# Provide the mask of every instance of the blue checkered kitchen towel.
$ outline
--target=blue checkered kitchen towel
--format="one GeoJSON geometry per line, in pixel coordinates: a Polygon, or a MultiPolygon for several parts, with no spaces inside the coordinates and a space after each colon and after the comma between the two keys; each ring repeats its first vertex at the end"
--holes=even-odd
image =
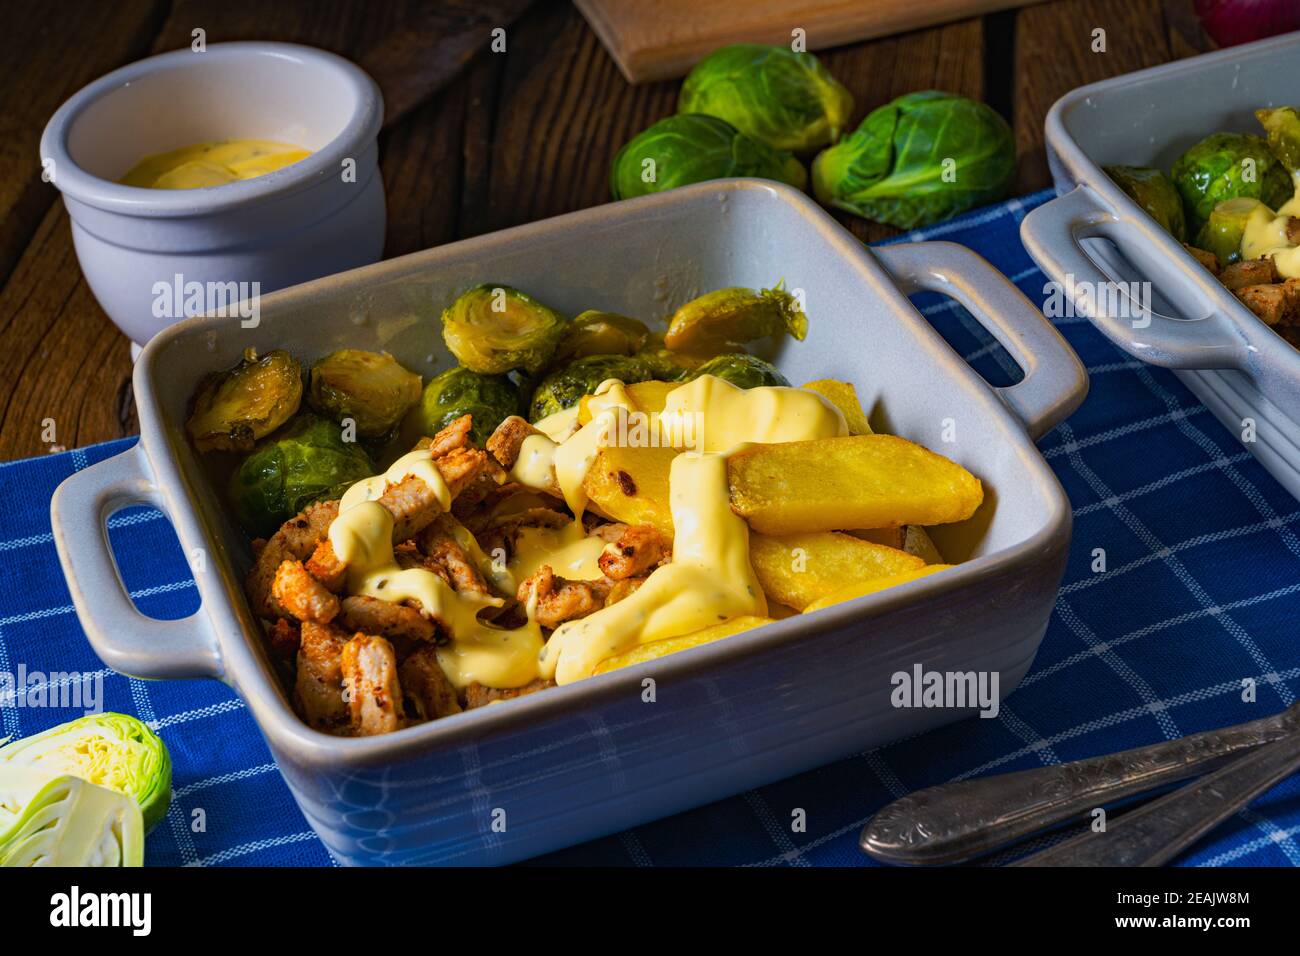
{"type": "MultiPolygon", "coordinates": [[[[1076,508],[1073,551],[1060,599],[1033,669],[994,719],[970,719],[702,808],[554,854],[537,863],[645,865],[866,865],[855,844],[859,829],[877,807],[918,787],[1100,754],[1263,716],[1291,704],[1300,686],[1300,645],[1294,625],[1300,614],[1300,508],[1170,373],[1129,360],[1081,318],[1057,322],[1090,371],[1093,386],[1085,405],[1041,444],[1076,508]],[[806,810],[807,832],[790,832],[791,809],[806,810]],[[1090,554],[1105,548],[1109,569],[1094,574],[1090,554]],[[1242,679],[1258,683],[1257,702],[1242,701],[1242,679]]],[[[217,682],[143,682],[104,670],[78,626],[55,554],[47,512],[51,494],[64,476],[128,448],[128,440],[0,466],[0,598],[0,672],[84,672],[102,680],[104,708],[132,713],[156,726],[175,759],[174,798],[168,818],[148,839],[148,864],[329,865],[332,860],[296,808],[242,702],[217,682]],[[195,833],[195,810],[202,810],[206,828],[195,833]]],[[[197,595],[175,536],[158,512],[137,508],[113,516],[109,531],[127,584],[144,613],[163,618],[185,617],[197,608],[197,595]]],[[[1300,780],[1292,778],[1232,819],[1180,860],[1189,865],[1300,865],[1300,780]]],[[[1018,242],[1019,219],[1050,196],[1045,193],[992,207],[904,238],[945,238],[974,247],[1039,302],[1045,281],[1018,242]]],[[[940,331],[994,384],[1008,384],[1017,374],[1009,359],[959,306],[932,296],[916,300],[940,331]]],[[[0,706],[0,736],[24,736],[78,715],[70,710],[0,706]]]]}

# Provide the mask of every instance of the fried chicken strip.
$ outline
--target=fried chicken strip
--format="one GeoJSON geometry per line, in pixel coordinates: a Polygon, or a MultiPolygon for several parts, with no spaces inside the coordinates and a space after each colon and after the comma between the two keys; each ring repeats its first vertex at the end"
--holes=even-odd
{"type": "Polygon", "coordinates": [[[272,586],[272,597],[276,604],[290,616],[304,622],[309,621],[320,624],[327,624],[335,618],[339,611],[339,599],[310,574],[301,561],[286,558],[278,567],[272,586]]]}
{"type": "Polygon", "coordinates": [[[308,724],[318,730],[333,732],[346,724],[349,718],[348,706],[343,697],[342,651],[347,641],[347,635],[334,627],[306,621],[301,626],[301,637],[296,658],[297,667],[293,695],[295,708],[308,724]]]}
{"type": "Polygon", "coordinates": [[[409,702],[421,720],[431,720],[461,712],[461,708],[455,689],[438,663],[436,649],[430,644],[416,649],[399,666],[400,684],[409,702]]]}
{"type": "Polygon", "coordinates": [[[466,710],[475,709],[497,701],[518,698],[556,685],[555,680],[544,680],[539,678],[519,688],[504,689],[487,687],[478,682],[472,683],[466,688],[466,710]]]}
{"type": "Polygon", "coordinates": [[[520,585],[516,596],[520,604],[527,605],[535,593],[536,601],[535,618],[542,627],[555,628],[566,621],[584,617],[602,608],[612,583],[606,579],[594,580],[570,580],[557,576],[549,565],[544,565],[520,585]]]}
{"type": "Polygon", "coordinates": [[[417,547],[424,556],[445,571],[447,579],[457,592],[466,591],[488,595],[490,590],[478,569],[460,545],[457,536],[460,524],[450,514],[442,513],[416,538],[417,547]]]}
{"type": "Polygon", "coordinates": [[[342,678],[348,707],[351,731],[354,735],[365,736],[392,732],[403,726],[402,695],[395,652],[390,642],[381,637],[357,633],[342,648],[342,678]]]}
{"type": "Polygon", "coordinates": [[[255,613],[262,617],[273,619],[280,615],[273,602],[271,591],[278,570],[283,561],[290,559],[305,561],[309,559],[338,513],[338,501],[330,501],[309,506],[300,514],[286,522],[270,539],[259,546],[255,543],[255,561],[246,578],[246,589],[255,613]]]}
{"type": "Polygon", "coordinates": [[[617,539],[607,545],[598,558],[598,564],[601,570],[609,579],[620,580],[637,576],[662,562],[671,552],[671,540],[652,525],[643,524],[625,527],[617,539]]]}
{"type": "Polygon", "coordinates": [[[338,622],[350,632],[359,632],[382,636],[396,642],[433,642],[437,636],[436,626],[415,608],[389,602],[363,595],[356,595],[343,598],[338,622]]]}

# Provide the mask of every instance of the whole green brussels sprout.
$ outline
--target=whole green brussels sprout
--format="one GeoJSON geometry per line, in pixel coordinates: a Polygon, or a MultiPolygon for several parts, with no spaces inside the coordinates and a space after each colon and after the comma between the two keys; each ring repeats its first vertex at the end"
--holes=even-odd
{"type": "Polygon", "coordinates": [[[611,167],[610,186],[613,199],[626,199],[703,181],[731,177],[755,177],[777,180],[801,189],[806,187],[807,175],[802,164],[790,153],[777,151],[745,135],[723,120],[700,114],[680,114],[662,119],[628,141],[618,152],[611,167]]]}
{"type": "Polygon", "coordinates": [[[812,176],[815,194],[822,203],[880,222],[906,229],[927,225],[1006,196],[1015,175],[1015,147],[1011,129],[1003,118],[989,106],[952,93],[923,91],[904,95],[870,113],[856,130],[815,157],[812,176]]]}
{"type": "Polygon", "coordinates": [[[313,365],[310,375],[309,403],[319,412],[341,422],[348,417],[355,422],[357,436],[368,438],[378,438],[390,432],[421,396],[421,377],[405,368],[386,352],[379,353],[356,349],[341,349],[319,360],[313,365]]]}
{"type": "Polygon", "coordinates": [[[1181,243],[1186,237],[1186,222],[1182,199],[1172,182],[1164,173],[1157,169],[1129,166],[1108,166],[1103,168],[1110,178],[1163,228],[1181,243]]]}
{"type": "Polygon", "coordinates": [[[151,729],[135,717],[120,713],[106,712],[88,715],[0,746],[0,774],[13,769],[30,768],[51,778],[66,774],[118,792],[139,803],[145,830],[151,829],[164,818],[171,801],[172,762],[165,744],[151,729]]]}
{"type": "Polygon", "coordinates": [[[1214,253],[1221,267],[1239,261],[1241,257],[1241,247],[1247,222],[1256,209],[1266,208],[1258,199],[1238,197],[1216,204],[1208,219],[1197,234],[1195,247],[1214,253]]]}
{"type": "Polygon", "coordinates": [[[682,305],[670,318],[664,342],[669,349],[708,354],[726,350],[733,351],[735,346],[760,338],[787,333],[801,342],[807,334],[808,320],[795,296],[785,290],[781,282],[775,288],[758,291],[741,287],[732,287],[715,290],[682,305]]]}
{"type": "Polygon", "coordinates": [[[486,283],[463,292],[442,312],[443,336],[447,347],[462,365],[476,373],[494,375],[522,369],[534,376],[550,362],[567,325],[564,317],[525,293],[501,284],[486,283]]]}
{"type": "Polygon", "coordinates": [[[598,386],[607,379],[617,379],[628,385],[654,378],[652,369],[640,359],[630,356],[596,355],[578,359],[548,374],[539,382],[533,393],[529,411],[529,420],[535,423],[551,415],[577,404],[584,395],[593,394],[598,386]]]}
{"type": "Polygon", "coordinates": [[[295,418],[281,431],[267,438],[245,457],[230,478],[228,493],[235,513],[244,529],[256,536],[267,536],[309,504],[342,493],[346,486],[374,474],[374,466],[367,452],[357,444],[343,441],[339,424],[311,413],[303,413],[295,418]]]}
{"type": "Polygon", "coordinates": [[[455,366],[432,378],[425,387],[420,403],[411,413],[416,419],[421,436],[432,436],[452,421],[466,414],[472,415],[471,440],[481,448],[503,419],[519,413],[520,395],[517,386],[505,375],[484,375],[462,366],[455,366]]]}
{"type": "Polygon", "coordinates": [[[1293,192],[1291,179],[1285,168],[1271,153],[1264,139],[1255,135],[1220,132],[1212,134],[1187,150],[1172,166],[1171,177],[1183,199],[1189,218],[1190,231],[1195,234],[1207,220],[1217,203],[1239,197],[1258,199],[1271,208],[1276,208],[1288,200],[1293,192]]]}
{"type": "Polygon", "coordinates": [[[637,319],[615,313],[592,310],[587,310],[575,317],[567,327],[552,360],[553,365],[592,355],[630,355],[636,353],[646,342],[650,335],[650,330],[645,324],[637,319]]]}
{"type": "Polygon", "coordinates": [[[745,353],[732,353],[717,356],[702,365],[688,377],[692,380],[704,375],[713,375],[743,389],[748,389],[763,386],[790,386],[790,381],[772,364],[758,357],[745,353]]]}
{"type": "Polygon", "coordinates": [[[853,97],[811,53],[795,53],[787,47],[744,43],[723,47],[699,62],[685,78],[678,100],[678,113],[711,115],[726,121],[742,133],[776,150],[807,152],[832,143],[847,125],[853,110],[853,97]]]}
{"type": "Polygon", "coordinates": [[[1278,160],[1290,171],[1294,173],[1300,170],[1300,115],[1294,107],[1280,107],[1271,109],[1258,109],[1255,115],[1265,130],[1269,149],[1278,160]]]}

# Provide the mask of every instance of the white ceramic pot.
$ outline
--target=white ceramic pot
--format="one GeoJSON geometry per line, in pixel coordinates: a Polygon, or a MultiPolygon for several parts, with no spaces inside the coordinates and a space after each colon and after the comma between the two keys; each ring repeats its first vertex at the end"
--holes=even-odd
{"type": "Polygon", "coordinates": [[[40,145],[42,163],[68,208],[79,262],[93,292],[109,316],[135,343],[143,344],[163,328],[184,317],[227,308],[251,324],[260,320],[257,295],[379,260],[385,229],[384,192],[377,164],[377,135],[384,115],[381,94],[370,76],[342,57],[308,47],[282,43],[242,42],[210,45],[202,52],[183,50],[148,58],[110,73],[79,91],[59,108],[48,123],[40,145]],[[264,139],[291,143],[313,151],[307,159],[255,179],[200,189],[160,190],[125,186],[115,181],[144,156],[194,144],[229,139],[264,139]]]}

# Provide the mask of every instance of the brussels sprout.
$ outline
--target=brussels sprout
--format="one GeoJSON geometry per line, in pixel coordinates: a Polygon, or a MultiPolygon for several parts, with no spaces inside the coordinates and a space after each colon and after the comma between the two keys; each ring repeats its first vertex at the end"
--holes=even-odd
{"type": "Polygon", "coordinates": [[[681,114],[662,119],[627,142],[616,155],[611,168],[611,192],[614,199],[626,199],[703,181],[731,177],[756,177],[781,181],[800,189],[807,186],[807,175],[802,164],[790,153],[777,151],[745,135],[723,120],[700,114],[681,114]]]}
{"type": "Polygon", "coordinates": [[[689,376],[692,380],[704,375],[713,375],[741,388],[748,389],[761,386],[790,386],[790,381],[772,364],[758,357],[744,353],[732,353],[717,356],[702,365],[689,376]]]}
{"type": "Polygon", "coordinates": [[[326,494],[374,474],[373,464],[367,452],[357,444],[344,441],[338,423],[305,412],[279,432],[254,449],[231,475],[228,491],[234,511],[246,531],[258,536],[266,536],[313,501],[325,499],[326,494]]]}
{"type": "Polygon", "coordinates": [[[283,350],[274,350],[259,359],[255,349],[249,348],[240,363],[230,370],[207,376],[200,384],[193,401],[193,408],[186,427],[195,447],[202,452],[214,450],[245,451],[251,449],[257,440],[269,434],[298,412],[303,392],[302,371],[299,362],[283,350]]]}
{"type": "Polygon", "coordinates": [[[27,768],[45,775],[46,779],[68,774],[126,795],[139,803],[146,829],[150,829],[164,818],[171,801],[172,762],[168,750],[160,738],[137,718],[124,714],[108,712],[86,716],[0,746],[0,774],[15,768],[27,768]]]}
{"type": "Polygon", "coordinates": [[[579,359],[548,374],[537,386],[533,393],[529,413],[530,421],[535,422],[577,404],[584,395],[594,393],[598,385],[608,379],[617,379],[627,384],[649,380],[654,377],[651,369],[638,358],[626,356],[597,355],[579,359]]]}
{"type": "Polygon", "coordinates": [[[1258,109],[1255,115],[1265,130],[1269,149],[1278,160],[1290,171],[1294,173],[1300,170],[1300,115],[1295,107],[1281,107],[1272,109],[1258,109]]]}
{"type": "Polygon", "coordinates": [[[142,867],[146,829],[137,802],[119,792],[69,774],[50,776],[27,767],[0,773],[0,867],[142,867]]]}
{"type": "Polygon", "coordinates": [[[974,206],[996,201],[1008,194],[1015,172],[1015,148],[1012,133],[1005,120],[987,105],[951,93],[923,91],[900,97],[870,113],[856,130],[817,156],[813,164],[813,190],[821,202],[879,222],[910,229],[948,218],[974,206]]]}
{"type": "Polygon", "coordinates": [[[574,359],[594,355],[632,355],[644,346],[650,334],[648,327],[639,320],[615,313],[589,310],[577,315],[566,329],[552,360],[554,364],[566,363],[574,359]]]}
{"type": "Polygon", "coordinates": [[[686,379],[692,371],[713,356],[709,355],[702,356],[685,352],[675,352],[664,347],[660,343],[636,353],[634,357],[645,364],[651,372],[653,379],[663,381],[677,381],[686,379]]]}
{"type": "Polygon", "coordinates": [[[466,290],[442,312],[443,336],[449,349],[462,365],[474,372],[487,375],[503,374],[518,369],[525,369],[531,376],[539,373],[550,361],[567,325],[563,316],[524,293],[505,285],[488,283],[466,290]]]}
{"type": "Polygon", "coordinates": [[[832,143],[846,126],[853,110],[853,97],[811,53],[795,53],[787,47],[752,44],[736,44],[719,49],[698,63],[685,78],[678,100],[678,113],[708,114],[726,121],[739,131],[774,149],[804,153],[832,143]]]}
{"type": "Polygon", "coordinates": [[[518,389],[508,377],[500,375],[483,375],[464,367],[453,367],[434,377],[425,387],[420,403],[412,414],[418,418],[422,436],[432,436],[453,420],[467,413],[472,416],[471,440],[481,447],[503,419],[519,413],[520,397],[518,389]]]}
{"type": "Polygon", "coordinates": [[[314,409],[338,422],[350,417],[355,423],[357,436],[375,438],[386,435],[419,399],[421,394],[421,378],[398,363],[390,354],[344,348],[331,354],[313,364],[310,375],[309,402],[314,409]]]}
{"type": "Polygon", "coordinates": [[[786,332],[801,342],[806,337],[808,321],[795,298],[779,284],[775,288],[758,291],[740,287],[719,289],[684,304],[670,318],[664,344],[671,350],[714,353],[726,350],[734,351],[735,345],[786,332]]]}
{"type": "Polygon", "coordinates": [[[1271,208],[1276,208],[1287,201],[1292,192],[1292,184],[1286,170],[1270,152],[1264,139],[1253,134],[1213,133],[1193,146],[1176,161],[1171,171],[1171,178],[1183,198],[1192,234],[1197,233],[1217,203],[1239,197],[1259,199],[1271,208]]]}
{"type": "Polygon", "coordinates": [[[1108,176],[1164,229],[1181,243],[1186,237],[1186,225],[1182,199],[1170,179],[1160,170],[1144,167],[1122,166],[1109,166],[1104,168],[1108,176]]]}
{"type": "Polygon", "coordinates": [[[1247,223],[1252,213],[1257,209],[1266,209],[1271,218],[1272,212],[1257,199],[1239,197],[1216,204],[1208,219],[1197,235],[1195,247],[1214,253],[1221,267],[1240,260],[1242,241],[1247,223]]]}

